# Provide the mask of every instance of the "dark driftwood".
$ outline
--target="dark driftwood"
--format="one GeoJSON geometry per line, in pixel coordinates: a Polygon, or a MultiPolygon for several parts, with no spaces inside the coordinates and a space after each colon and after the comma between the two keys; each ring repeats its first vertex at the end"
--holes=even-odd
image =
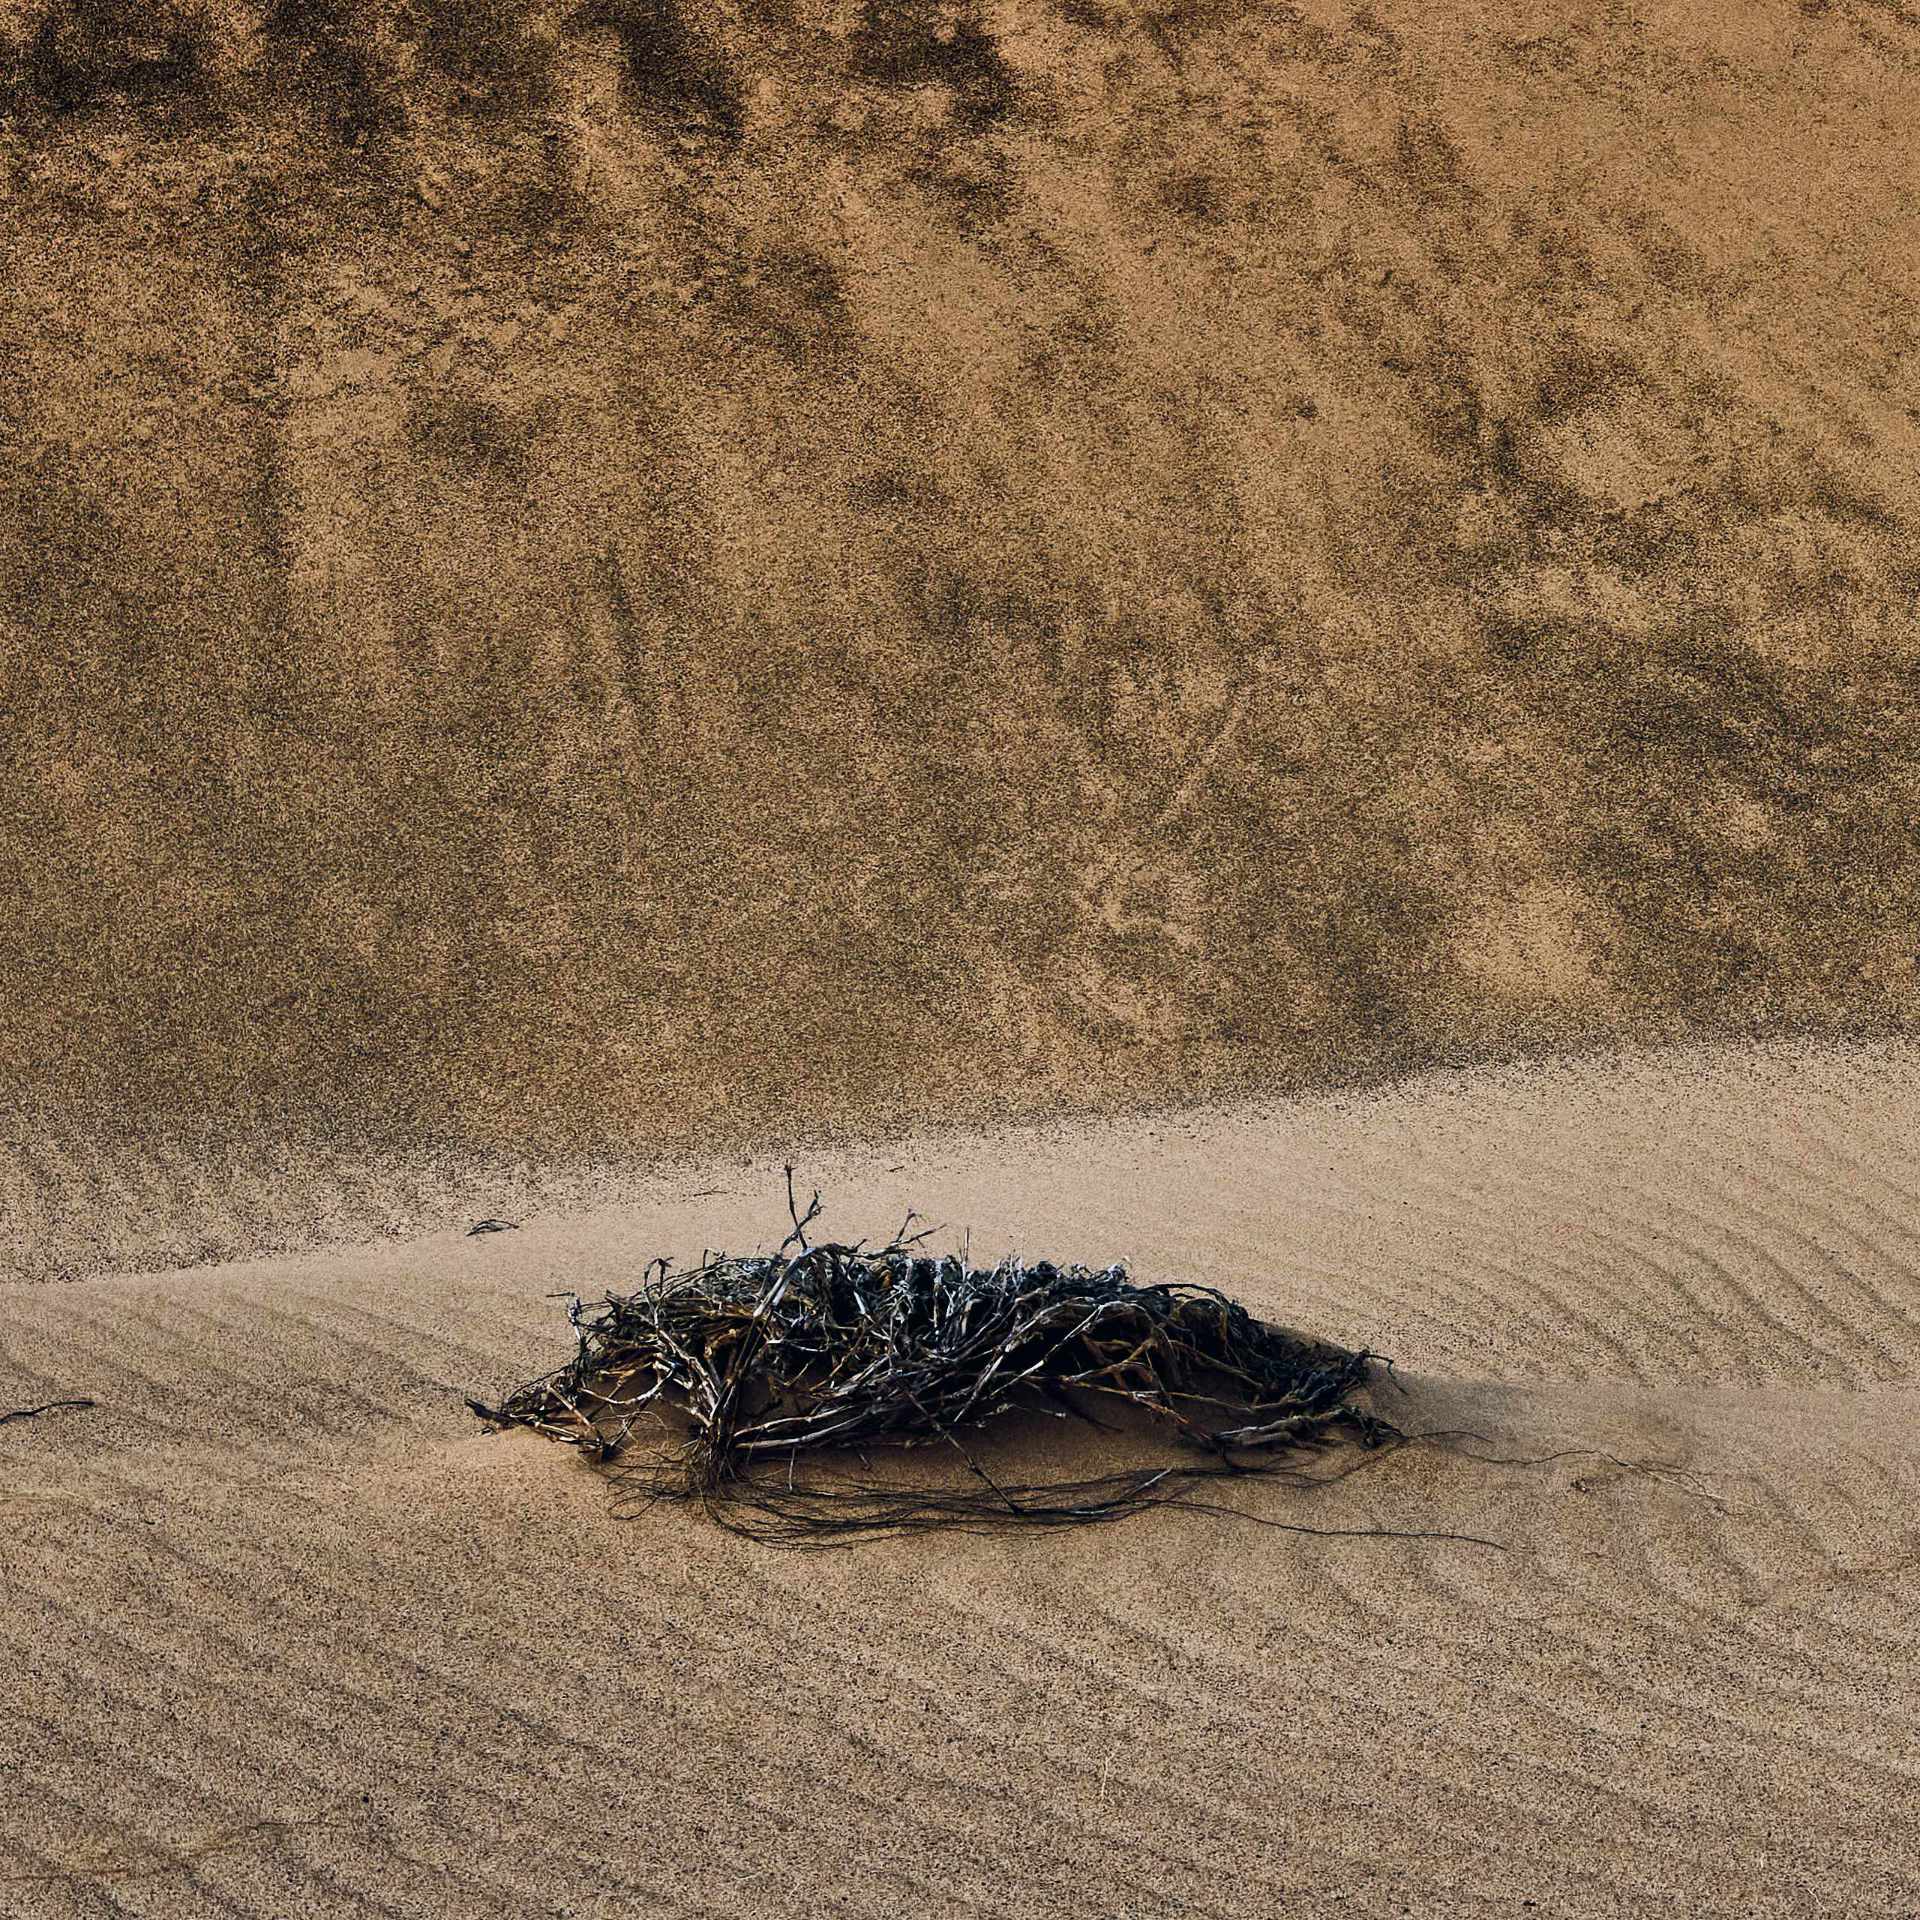
{"type": "Polygon", "coordinates": [[[1373,1449],[1402,1438],[1397,1428],[1351,1404],[1373,1358],[1264,1324],[1222,1293],[1196,1284],[1132,1285],[1119,1265],[1101,1270],[1009,1259],[987,1269],[917,1251],[931,1230],[909,1235],[913,1214],[884,1248],[807,1242],[820,1197],[800,1216],[788,1173],[793,1230],[774,1255],[713,1256],[677,1275],[664,1258],[649,1265],[638,1293],[568,1308],[579,1346],[570,1363],[473,1412],[494,1425],[523,1425],[611,1460],[626,1453],[641,1423],[670,1412],[681,1437],[622,1475],[642,1496],[700,1500],[715,1518],[741,1532],[801,1545],[927,1527],[1075,1524],[1108,1520],[1153,1504],[1202,1505],[1184,1492],[1201,1478],[1290,1471],[1289,1460],[1342,1436],[1373,1449]],[[1020,1408],[1103,1423],[1093,1410],[1103,1404],[1138,1410],[1200,1460],[1070,1481],[998,1485],[966,1446],[965,1436],[1020,1408]],[[898,1485],[875,1475],[866,1449],[934,1445],[951,1448],[970,1476],[959,1486],[898,1485]]]}

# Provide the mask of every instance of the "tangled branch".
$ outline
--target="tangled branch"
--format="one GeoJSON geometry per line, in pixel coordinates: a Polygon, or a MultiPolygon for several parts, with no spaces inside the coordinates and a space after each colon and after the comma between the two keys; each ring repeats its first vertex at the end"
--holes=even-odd
{"type": "Polygon", "coordinates": [[[1288,1470],[1288,1460],[1343,1435],[1372,1448],[1401,1439],[1398,1428],[1350,1403],[1373,1358],[1271,1327],[1214,1288],[1191,1284],[1133,1285],[1119,1265],[1100,1270],[1010,1258],[986,1269],[917,1251],[932,1229],[911,1233],[913,1213],[885,1247],[808,1242],[820,1195],[801,1213],[787,1171],[792,1230],[773,1255],[716,1256],[675,1275],[664,1257],[649,1264],[638,1292],[567,1310],[579,1344],[570,1363],[473,1412],[496,1426],[523,1425],[610,1461],[627,1453],[640,1427],[655,1420],[680,1439],[620,1476],[638,1499],[693,1499],[734,1530],[797,1545],[922,1528],[1078,1524],[1112,1519],[1152,1504],[1188,1504],[1183,1491],[1201,1478],[1288,1470]],[[965,1437],[1020,1408],[1106,1425],[1094,1410],[1104,1403],[1139,1409],[1199,1461],[1075,1480],[1002,1486],[968,1449],[965,1437]],[[970,1476],[958,1487],[897,1486],[873,1474],[868,1448],[949,1447],[970,1476]],[[852,1455],[868,1469],[799,1477],[799,1465],[852,1455]]]}

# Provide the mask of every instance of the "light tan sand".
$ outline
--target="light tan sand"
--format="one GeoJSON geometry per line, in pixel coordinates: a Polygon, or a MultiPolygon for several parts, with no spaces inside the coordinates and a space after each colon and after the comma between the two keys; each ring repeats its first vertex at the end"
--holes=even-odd
{"type": "Polygon", "coordinates": [[[1247,1512],[1308,1525],[1453,1530],[1502,1543],[1313,1538],[1210,1516],[1148,1515],[1109,1529],[1018,1539],[931,1538],[811,1557],[745,1545],[679,1508],[616,1522],[604,1484],[574,1454],[526,1435],[485,1435],[459,1404],[561,1357],[560,1290],[621,1287],[649,1255],[777,1239],[782,1211],[772,1168],[734,1166],[624,1206],[337,1254],[0,1292],[0,1406],[87,1393],[98,1408],[0,1427],[0,1911],[8,1915],[1224,1915],[1909,1915],[1920,1910],[1920,1695],[1913,1680],[1920,1559],[1919,1047],[1883,1046],[1640,1060],[1411,1084],[1391,1094],[904,1145],[815,1166],[836,1232],[885,1233],[911,1202],[987,1253],[1012,1245],[1222,1283],[1271,1316],[1391,1352],[1410,1391],[1385,1403],[1408,1426],[1478,1428],[1496,1453],[1562,1456],[1521,1468],[1412,1449],[1314,1495],[1258,1484],[1231,1496],[1247,1512]]]}

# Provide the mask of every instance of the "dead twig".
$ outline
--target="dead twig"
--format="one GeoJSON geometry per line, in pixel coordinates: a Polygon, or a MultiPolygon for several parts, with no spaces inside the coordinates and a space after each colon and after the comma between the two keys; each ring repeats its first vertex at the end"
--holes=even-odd
{"type": "Polygon", "coordinates": [[[56,1411],[94,1408],[97,1402],[90,1398],[65,1398],[31,1407],[18,1408],[0,1413],[0,1425],[39,1417],[56,1411]]]}

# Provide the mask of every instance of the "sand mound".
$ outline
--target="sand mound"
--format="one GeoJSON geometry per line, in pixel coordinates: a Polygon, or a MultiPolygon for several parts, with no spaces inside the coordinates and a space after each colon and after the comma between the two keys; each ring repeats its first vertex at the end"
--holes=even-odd
{"type": "Polygon", "coordinates": [[[1676,1060],[1431,1082],[1383,1096],[924,1143],[812,1167],[844,1232],[891,1227],[911,1197],[982,1250],[1047,1244],[1170,1278],[1206,1274],[1276,1321],[1392,1353],[1409,1385],[1402,1425],[1475,1429],[1510,1466],[1410,1448],[1318,1492],[1257,1483],[1231,1496],[1248,1513],[1338,1527],[1451,1528],[1495,1542],[1307,1538],[1206,1514],[1006,1540],[930,1536],[805,1557],[743,1542],[677,1507],[622,1521],[595,1470],[533,1436],[477,1434],[462,1395],[548,1358],[558,1289],[592,1293],[662,1249],[750,1243],[776,1187],[739,1167],[639,1205],[332,1256],[1,1292],[0,1407],[84,1393],[99,1405],[0,1428],[5,1670],[0,1675],[0,1909],[27,1916],[699,1914],[1244,1915],[1302,1909],[1428,1915],[1910,1915],[1920,1905],[1913,1619],[1920,1536],[1918,1059],[1892,1049],[1676,1060]]]}

